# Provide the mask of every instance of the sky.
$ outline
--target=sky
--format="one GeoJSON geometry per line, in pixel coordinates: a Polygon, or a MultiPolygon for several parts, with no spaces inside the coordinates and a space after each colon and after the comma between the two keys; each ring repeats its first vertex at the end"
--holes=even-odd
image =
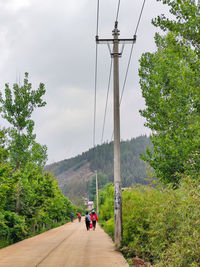
{"type": "MultiPolygon", "coordinates": [[[[48,164],[72,157],[82,153],[93,147],[94,88],[95,58],[95,45],[97,0],[0,0],[0,91],[4,91],[5,83],[9,83],[11,88],[14,82],[23,84],[24,73],[29,72],[29,81],[33,84],[33,89],[37,89],[40,82],[45,84],[46,92],[44,99],[47,105],[34,111],[33,118],[35,125],[36,140],[42,145],[46,144],[48,148],[48,164]]],[[[155,51],[154,36],[157,29],[151,24],[151,20],[161,13],[166,14],[168,10],[166,6],[155,0],[146,0],[145,6],[137,34],[137,40],[133,49],[133,53],[120,109],[121,113],[121,140],[127,140],[145,134],[150,135],[150,130],[144,126],[145,119],[141,117],[139,110],[145,108],[145,104],[139,84],[138,70],[139,66],[139,59],[143,53],[155,51]]],[[[95,145],[101,144],[102,133],[110,64],[110,56],[108,46],[100,44],[98,48],[98,59],[96,117],[95,145]]],[[[121,0],[118,21],[118,26],[121,38],[132,38],[134,33],[142,6],[143,0],[121,0]]],[[[100,0],[99,17],[99,38],[111,38],[117,11],[118,0],[100,0]]],[[[112,82],[109,92],[108,105],[103,142],[111,142],[113,127],[113,87],[112,82]]],[[[120,67],[120,91],[123,84],[129,56],[131,45],[127,44],[124,48],[122,56],[119,61],[120,67]]],[[[0,127],[9,125],[0,117],[0,127]]]]}

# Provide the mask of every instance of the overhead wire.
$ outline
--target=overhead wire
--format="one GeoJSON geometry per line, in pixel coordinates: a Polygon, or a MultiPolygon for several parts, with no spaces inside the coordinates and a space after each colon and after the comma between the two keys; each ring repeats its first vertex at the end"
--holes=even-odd
{"type": "MultiPolygon", "coordinates": [[[[94,91],[95,89],[94,96],[94,113],[93,130],[93,146],[95,146],[95,138],[96,132],[95,134],[96,128],[96,102],[97,86],[97,76],[98,60],[98,46],[96,42],[95,57],[95,72],[94,91]]],[[[97,14],[96,31],[96,36],[98,36],[99,28],[99,0],[97,0],[97,14]]]]}
{"type": "Polygon", "coordinates": [[[98,36],[99,28],[99,0],[97,0],[97,17],[96,30],[96,36],[98,36]]]}
{"type": "Polygon", "coordinates": [[[144,8],[146,0],[144,0],[143,3],[139,17],[137,25],[135,30],[135,34],[136,36],[137,32],[140,22],[144,8]]]}
{"type": "MultiPolygon", "coordinates": [[[[124,92],[127,79],[129,69],[132,56],[134,43],[132,43],[129,57],[127,66],[124,80],[121,94],[120,99],[120,105],[123,97],[123,94],[124,92]]],[[[134,35],[136,36],[137,32],[141,19],[144,8],[144,7],[146,0],[144,0],[143,3],[139,17],[135,31],[134,35]]]]}
{"type": "Polygon", "coordinates": [[[118,21],[119,12],[120,6],[120,0],[118,2],[117,12],[116,16],[116,20],[114,21],[118,21]]]}
{"type": "Polygon", "coordinates": [[[110,68],[108,82],[107,92],[106,101],[104,114],[103,125],[102,133],[101,144],[103,143],[103,139],[104,133],[105,125],[107,110],[108,100],[110,87],[111,77],[113,61],[112,57],[111,56],[110,68]]]}
{"type": "MultiPolygon", "coordinates": [[[[112,58],[111,60],[110,69],[108,83],[106,101],[104,115],[103,125],[102,134],[101,143],[103,142],[103,138],[104,134],[106,117],[107,112],[108,98],[109,94],[111,77],[112,67],[112,58]]],[[[121,93],[119,105],[121,105],[122,100],[124,92],[129,70],[130,64],[132,57],[134,41],[131,46],[131,48],[127,66],[124,80],[121,93]]],[[[139,17],[136,27],[135,31],[134,36],[136,36],[139,26],[143,12],[146,0],[144,0],[142,6],[139,17]]],[[[116,22],[118,21],[120,6],[121,1],[119,0],[118,3],[116,17],[116,22]]],[[[99,2],[98,0],[97,9],[97,36],[98,34],[98,16],[99,2]]],[[[95,90],[95,108],[96,106],[96,89],[95,90]]],[[[95,89],[96,87],[97,78],[95,78],[95,89]]],[[[97,47],[96,49],[96,63],[97,61],[97,47]]],[[[95,68],[95,72],[96,74],[97,70],[97,65],[95,68]]],[[[111,141],[113,138],[113,133],[112,136],[111,141]]],[[[94,121],[94,126],[95,124],[95,119],[94,121]]],[[[95,126],[94,128],[94,133],[95,131],[95,126]]],[[[98,75],[95,74],[95,77],[98,75]]],[[[93,116],[96,117],[96,116],[97,115],[93,116]]],[[[96,110],[95,113],[96,115],[96,110]]]]}
{"type": "MultiPolygon", "coordinates": [[[[111,79],[112,69],[113,61],[111,56],[110,68],[108,82],[107,90],[106,101],[104,114],[103,125],[102,131],[101,144],[103,143],[104,132],[105,126],[106,116],[107,112],[108,100],[110,87],[111,79]]],[[[116,20],[115,18],[116,23],[118,21],[120,6],[121,1],[119,0],[118,1],[117,10],[116,15],[116,20]]],[[[111,55],[111,50],[109,46],[108,44],[108,47],[111,55]]]]}
{"type": "MultiPolygon", "coordinates": [[[[124,80],[123,84],[120,98],[119,105],[121,105],[122,100],[124,92],[127,79],[129,69],[130,65],[130,64],[132,57],[134,42],[133,42],[131,46],[130,54],[129,57],[127,66],[124,80]]],[[[146,0],[144,0],[142,6],[139,17],[136,27],[135,31],[134,36],[136,36],[139,26],[143,12],[146,0]]],[[[113,135],[112,133],[111,142],[113,139],[113,135]]]]}

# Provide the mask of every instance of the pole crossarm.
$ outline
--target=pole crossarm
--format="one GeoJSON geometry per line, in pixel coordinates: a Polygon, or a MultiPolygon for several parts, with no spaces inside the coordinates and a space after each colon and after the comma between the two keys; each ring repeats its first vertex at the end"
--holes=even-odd
{"type": "MultiPolygon", "coordinates": [[[[99,39],[99,36],[96,36],[96,43],[99,44],[114,44],[116,41],[115,39],[99,39]]],[[[136,35],[134,35],[132,39],[117,39],[117,41],[119,44],[132,44],[136,42],[136,35]]]]}

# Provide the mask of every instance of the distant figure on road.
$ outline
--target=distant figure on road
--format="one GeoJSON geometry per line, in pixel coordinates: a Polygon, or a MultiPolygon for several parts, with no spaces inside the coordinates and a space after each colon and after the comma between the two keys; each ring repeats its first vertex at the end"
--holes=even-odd
{"type": "Polygon", "coordinates": [[[75,213],[71,212],[71,222],[73,222],[74,218],[74,214],[75,213]]]}
{"type": "Polygon", "coordinates": [[[80,223],[81,221],[81,213],[79,212],[77,216],[79,221],[80,223]]]}
{"type": "Polygon", "coordinates": [[[87,213],[89,212],[86,212],[85,219],[86,229],[89,230],[90,228],[90,221],[91,219],[89,214],[87,213]]]}
{"type": "Polygon", "coordinates": [[[93,229],[94,231],[96,227],[96,223],[98,220],[97,216],[94,210],[93,209],[91,216],[92,226],[93,224],[93,229]]]}

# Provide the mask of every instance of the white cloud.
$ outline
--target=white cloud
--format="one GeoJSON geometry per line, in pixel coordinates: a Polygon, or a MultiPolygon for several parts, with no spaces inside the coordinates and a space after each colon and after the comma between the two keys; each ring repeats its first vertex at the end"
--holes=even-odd
{"type": "MultiPolygon", "coordinates": [[[[34,112],[35,128],[38,142],[48,145],[49,161],[58,160],[73,156],[86,150],[92,146],[94,83],[95,44],[96,24],[96,1],[82,0],[50,0],[46,1],[36,0],[0,0],[0,88],[3,89],[6,82],[12,83],[23,79],[24,72],[29,72],[33,88],[37,87],[40,81],[46,84],[46,96],[47,106],[34,112]]],[[[151,19],[166,9],[158,1],[147,1],[138,31],[137,41],[135,45],[121,109],[121,139],[131,138],[143,133],[148,133],[148,129],[143,126],[144,121],[140,116],[138,110],[144,107],[144,101],[141,96],[138,80],[138,59],[144,51],[152,51],[155,47],[153,38],[155,30],[151,24],[151,19]]],[[[110,58],[107,46],[99,45],[97,100],[96,139],[100,144],[107,86],[110,58]]],[[[131,38],[134,32],[142,4],[141,0],[122,1],[119,16],[119,28],[121,32],[120,37],[131,38]]],[[[102,0],[100,3],[99,34],[101,38],[111,37],[117,8],[117,2],[113,0],[102,0]]],[[[105,140],[110,140],[112,133],[112,89],[111,87],[105,131],[105,140]]],[[[130,47],[126,46],[123,56],[120,60],[120,84],[122,86],[129,55],[130,47]]],[[[3,125],[2,119],[0,118],[1,125],[3,125]]]]}
{"type": "Polygon", "coordinates": [[[15,12],[19,11],[19,10],[27,7],[30,6],[31,0],[5,0],[7,1],[1,0],[0,5],[1,9],[3,7],[11,12],[15,12]]]}

